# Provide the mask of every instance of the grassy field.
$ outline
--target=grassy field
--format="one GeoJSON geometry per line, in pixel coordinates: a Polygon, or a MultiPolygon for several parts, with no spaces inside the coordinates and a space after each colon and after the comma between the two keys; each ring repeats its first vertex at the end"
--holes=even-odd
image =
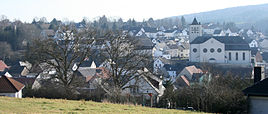
{"type": "Polygon", "coordinates": [[[51,99],[29,98],[20,98],[0,97],[0,114],[9,113],[90,113],[94,114],[105,113],[113,114],[114,112],[115,114],[122,113],[140,113],[153,114],[157,113],[162,114],[168,114],[173,113],[171,114],[183,113],[190,114],[199,113],[197,112],[186,111],[178,110],[161,109],[157,108],[151,108],[139,106],[130,105],[126,105],[107,103],[101,103],[89,101],[85,101],[81,100],[79,101],[71,100],[55,99],[51,99]]]}

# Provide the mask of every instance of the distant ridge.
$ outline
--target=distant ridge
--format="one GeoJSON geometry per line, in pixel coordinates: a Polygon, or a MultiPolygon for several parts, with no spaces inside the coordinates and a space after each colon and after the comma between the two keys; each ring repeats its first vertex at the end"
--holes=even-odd
{"type": "Polygon", "coordinates": [[[259,26],[264,26],[263,24],[267,24],[265,26],[268,26],[268,3],[266,4],[255,5],[243,6],[235,7],[222,9],[205,12],[190,14],[177,16],[171,17],[168,18],[172,18],[184,16],[187,22],[190,23],[193,19],[195,16],[197,19],[197,20],[203,23],[210,22],[221,22],[219,23],[226,22],[234,22],[239,26],[246,26],[248,27],[254,25],[258,27],[259,29],[263,29],[264,28],[259,26]]]}

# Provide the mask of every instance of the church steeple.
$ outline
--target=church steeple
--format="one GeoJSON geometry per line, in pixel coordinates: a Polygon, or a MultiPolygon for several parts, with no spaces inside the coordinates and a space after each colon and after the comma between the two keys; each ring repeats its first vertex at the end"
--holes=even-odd
{"type": "Polygon", "coordinates": [[[200,22],[199,24],[196,18],[195,17],[191,25],[200,25],[200,22]]]}
{"type": "Polygon", "coordinates": [[[202,24],[201,26],[200,21],[199,23],[195,17],[193,21],[191,25],[190,23],[189,33],[190,31],[189,36],[189,38],[190,44],[196,37],[201,36],[202,36],[202,24]]]}

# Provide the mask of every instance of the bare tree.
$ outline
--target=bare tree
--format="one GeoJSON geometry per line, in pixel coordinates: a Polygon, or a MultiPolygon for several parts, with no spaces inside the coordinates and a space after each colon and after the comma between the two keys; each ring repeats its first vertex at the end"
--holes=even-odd
{"type": "Polygon", "coordinates": [[[14,53],[11,47],[11,45],[6,42],[0,42],[0,49],[1,47],[0,54],[1,52],[0,56],[0,60],[1,59],[5,61],[5,59],[7,59],[8,58],[9,60],[14,53]]]}
{"type": "Polygon", "coordinates": [[[26,54],[26,58],[31,62],[33,63],[40,64],[43,66],[48,66],[44,69],[46,69],[49,78],[64,88],[68,95],[71,95],[77,83],[75,83],[78,79],[74,72],[77,70],[86,57],[90,56],[92,43],[95,32],[94,31],[90,29],[86,29],[80,32],[76,31],[75,27],[69,25],[67,26],[61,26],[61,29],[58,31],[59,37],[55,39],[47,39],[39,40],[35,41],[26,54]],[[55,73],[51,73],[52,70],[55,73]]]}
{"type": "Polygon", "coordinates": [[[146,53],[141,52],[136,50],[136,40],[125,35],[121,32],[110,32],[104,37],[106,38],[105,49],[102,50],[101,55],[107,62],[108,63],[106,67],[106,68],[110,70],[110,78],[107,80],[103,80],[101,84],[102,88],[105,89],[108,94],[112,96],[116,97],[120,96],[122,91],[127,88],[130,88],[130,86],[124,86],[130,81],[138,76],[138,72],[137,71],[145,67],[147,62],[149,61],[149,55],[146,53]]]}

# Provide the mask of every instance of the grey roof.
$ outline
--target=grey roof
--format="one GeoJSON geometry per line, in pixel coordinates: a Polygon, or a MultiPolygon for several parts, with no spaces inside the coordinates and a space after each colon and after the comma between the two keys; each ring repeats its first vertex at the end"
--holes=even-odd
{"type": "Polygon", "coordinates": [[[153,48],[153,44],[151,40],[148,38],[138,38],[137,43],[135,49],[138,50],[148,49],[152,49],[153,48]]]}
{"type": "Polygon", "coordinates": [[[268,78],[267,78],[263,80],[259,82],[258,82],[253,85],[249,87],[244,90],[243,89],[244,94],[248,95],[259,96],[268,96],[268,78]]]}
{"type": "Polygon", "coordinates": [[[176,30],[167,30],[165,31],[163,32],[165,33],[172,33],[176,30]]]}
{"type": "Polygon", "coordinates": [[[239,36],[202,36],[198,37],[189,44],[199,44],[203,43],[212,38],[213,38],[219,41],[220,42],[225,44],[225,50],[250,50],[250,48],[247,42],[244,40],[239,36]]]}
{"type": "Polygon", "coordinates": [[[82,74],[81,75],[85,77],[90,76],[94,76],[96,72],[96,69],[95,68],[85,67],[79,67],[78,71],[82,74]]]}
{"type": "Polygon", "coordinates": [[[222,30],[214,30],[214,33],[212,34],[220,34],[222,30]]]}
{"type": "Polygon", "coordinates": [[[156,28],[147,27],[143,27],[144,31],[147,32],[154,33],[158,32],[156,28]]]}
{"type": "Polygon", "coordinates": [[[196,18],[195,17],[191,25],[200,25],[200,23],[198,23],[196,18]]]}
{"type": "Polygon", "coordinates": [[[178,45],[174,44],[170,45],[167,46],[171,49],[178,49],[180,47],[178,45]]]}

